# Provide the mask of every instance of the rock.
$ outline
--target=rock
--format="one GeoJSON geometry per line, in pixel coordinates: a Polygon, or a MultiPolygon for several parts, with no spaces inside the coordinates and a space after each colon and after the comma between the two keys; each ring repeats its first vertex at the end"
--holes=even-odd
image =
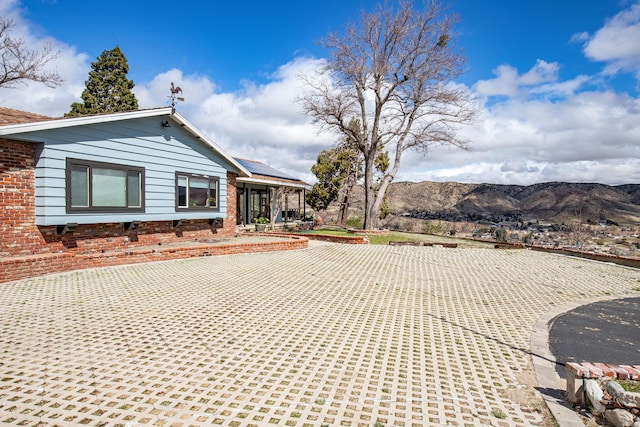
{"type": "Polygon", "coordinates": [[[622,396],[618,397],[618,402],[623,405],[630,408],[640,408],[640,393],[628,392],[624,392],[622,396]]]}
{"type": "Polygon", "coordinates": [[[573,395],[573,399],[571,399],[571,395],[569,395],[569,400],[573,403],[579,405],[577,406],[585,407],[585,403],[583,400],[584,393],[583,390],[584,390],[582,384],[573,395]]]}
{"type": "Polygon", "coordinates": [[[634,416],[627,411],[623,409],[612,409],[604,411],[605,418],[612,426],[617,427],[632,427],[634,424],[634,416]]]}
{"type": "Polygon", "coordinates": [[[625,393],[625,391],[620,384],[615,381],[608,381],[606,384],[606,391],[616,400],[625,393]]]}
{"type": "Polygon", "coordinates": [[[630,392],[625,391],[620,384],[614,381],[608,381],[606,384],[606,391],[612,396],[615,401],[624,406],[632,408],[636,408],[640,407],[640,393],[636,393],[630,392]]]}
{"type": "Polygon", "coordinates": [[[595,410],[598,414],[602,414],[606,409],[604,405],[600,403],[604,395],[604,394],[598,382],[594,379],[590,379],[585,381],[587,398],[595,410]]]}

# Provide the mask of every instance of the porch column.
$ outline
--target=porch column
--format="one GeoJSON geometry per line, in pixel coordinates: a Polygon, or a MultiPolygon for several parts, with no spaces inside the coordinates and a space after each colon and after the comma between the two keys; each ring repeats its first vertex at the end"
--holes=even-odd
{"type": "Polygon", "coordinates": [[[289,193],[286,189],[284,192],[284,208],[283,213],[284,223],[287,224],[288,220],[288,193],[289,193]]]}

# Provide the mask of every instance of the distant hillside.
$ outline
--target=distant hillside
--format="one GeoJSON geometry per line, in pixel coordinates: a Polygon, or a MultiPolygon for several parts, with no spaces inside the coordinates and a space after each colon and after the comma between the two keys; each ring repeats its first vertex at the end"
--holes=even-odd
{"type": "MultiPolygon", "coordinates": [[[[640,225],[640,185],[635,184],[615,186],[591,183],[568,183],[556,182],[537,184],[528,186],[486,184],[466,184],[450,182],[442,183],[426,181],[417,183],[405,182],[393,183],[388,192],[389,206],[393,214],[417,217],[465,220],[477,220],[503,217],[560,222],[578,219],[591,222],[612,221],[623,225],[640,225]]],[[[363,202],[361,187],[354,196],[352,206],[354,213],[362,210],[363,202]]]]}

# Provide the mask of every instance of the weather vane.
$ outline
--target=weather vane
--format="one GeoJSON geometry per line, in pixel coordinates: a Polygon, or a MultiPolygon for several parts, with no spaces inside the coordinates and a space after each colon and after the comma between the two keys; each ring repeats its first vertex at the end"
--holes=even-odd
{"type": "Polygon", "coordinates": [[[182,90],[179,86],[175,86],[173,82],[171,82],[171,87],[170,89],[171,93],[170,97],[172,110],[175,112],[175,108],[177,100],[178,101],[183,101],[186,100],[182,97],[178,96],[178,94],[182,94],[182,90]]]}

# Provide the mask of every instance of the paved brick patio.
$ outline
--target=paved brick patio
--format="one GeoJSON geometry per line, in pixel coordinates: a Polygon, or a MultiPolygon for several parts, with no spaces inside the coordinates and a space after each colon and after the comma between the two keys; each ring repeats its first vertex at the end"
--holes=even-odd
{"type": "Polygon", "coordinates": [[[208,257],[80,271],[0,284],[0,422],[17,425],[164,426],[220,425],[229,426],[401,426],[454,425],[533,426],[543,424],[539,394],[532,388],[529,345],[532,328],[541,315],[566,302],[612,294],[633,294],[640,284],[639,270],[524,250],[512,250],[342,245],[312,242],[306,250],[208,257]]]}

